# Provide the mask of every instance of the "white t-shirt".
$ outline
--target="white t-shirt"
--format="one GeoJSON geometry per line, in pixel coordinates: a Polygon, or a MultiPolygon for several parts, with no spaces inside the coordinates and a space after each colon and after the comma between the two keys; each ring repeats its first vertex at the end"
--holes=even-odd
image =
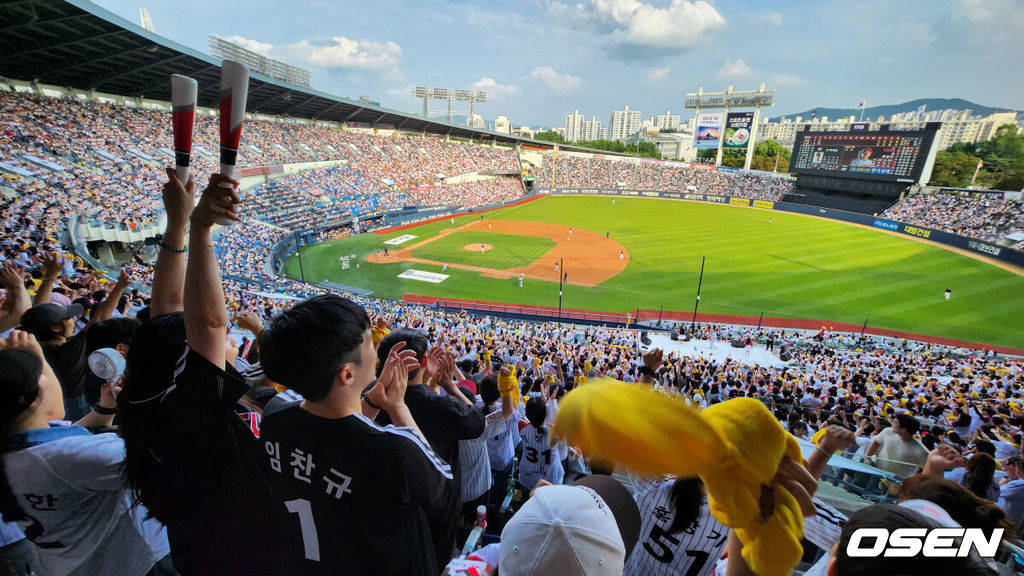
{"type": "Polygon", "coordinates": [[[35,520],[21,525],[28,535],[43,530],[34,540],[43,573],[73,576],[91,576],[99,574],[115,574],[119,576],[143,576],[162,558],[170,552],[165,529],[156,519],[146,520],[147,510],[141,506],[132,506],[133,498],[123,475],[125,449],[123,440],[113,433],[93,435],[79,426],[63,426],[17,433],[7,440],[24,446],[2,454],[12,489],[20,507],[35,520]]]}
{"type": "Polygon", "coordinates": [[[913,474],[912,466],[923,467],[927,460],[928,450],[920,441],[913,439],[906,441],[902,440],[899,435],[890,428],[885,428],[874,440],[881,446],[876,454],[877,458],[884,461],[878,463],[878,467],[901,476],[907,476],[913,474]]]}

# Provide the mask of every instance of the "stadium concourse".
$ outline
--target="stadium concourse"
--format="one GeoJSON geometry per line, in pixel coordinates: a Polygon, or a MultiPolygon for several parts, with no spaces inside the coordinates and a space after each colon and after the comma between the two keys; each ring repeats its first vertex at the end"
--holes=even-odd
{"type": "MultiPolygon", "coordinates": [[[[440,574],[450,562],[513,574],[708,574],[745,568],[766,576],[823,569],[834,546],[865,521],[1003,529],[1004,550],[1012,551],[1024,513],[1021,432],[1024,422],[1024,362],[1013,356],[823,330],[809,332],[707,324],[679,326],[677,339],[643,344],[635,330],[513,320],[341,293],[273,276],[263,264],[282,238],[316,224],[416,202],[463,208],[512,201],[525,194],[516,178],[439,185],[436,176],[519,170],[514,149],[422,136],[383,136],[367,130],[272,122],[247,123],[242,154],[244,167],[334,159],[346,162],[281,178],[240,194],[221,186],[212,158],[196,155],[196,188],[190,191],[161,170],[160,150],[171,145],[166,112],[4,92],[0,97],[3,208],[0,385],[4,441],[0,495],[4,574],[306,574],[311,573],[440,574]],[[155,265],[138,255],[111,282],[62,242],[72,215],[126,230],[160,222],[165,227],[155,265]],[[489,511],[479,550],[456,555],[475,521],[477,505],[489,511]],[[896,501],[910,501],[935,520],[893,512],[896,501]],[[242,220],[213,237],[217,216],[242,220]],[[765,525],[778,546],[765,548],[765,525]]],[[[599,156],[554,155],[540,167],[545,186],[692,191],[771,200],[786,194],[788,179],[599,156]]],[[[904,202],[908,216],[981,237],[1021,227],[1007,205],[958,194],[950,203],[904,202]]],[[[1007,567],[972,555],[950,560],[934,573],[986,573],[1007,567]]],[[[199,145],[215,150],[215,123],[206,117],[196,125],[199,145]]],[[[326,238],[357,232],[341,225],[316,232],[326,238]]],[[[857,563],[839,546],[836,561],[857,563]]]]}

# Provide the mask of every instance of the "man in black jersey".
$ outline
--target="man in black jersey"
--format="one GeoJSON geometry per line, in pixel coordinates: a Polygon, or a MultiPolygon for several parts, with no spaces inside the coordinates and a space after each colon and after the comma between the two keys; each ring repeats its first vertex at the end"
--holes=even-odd
{"type": "Polygon", "coordinates": [[[261,337],[262,364],[267,377],[302,394],[304,401],[283,405],[264,413],[261,437],[271,480],[288,516],[285,526],[296,536],[298,561],[294,567],[294,574],[439,574],[451,556],[458,503],[450,467],[435,454],[415,423],[404,400],[409,369],[418,366],[415,355],[400,343],[392,347],[374,388],[362,394],[373,379],[377,359],[371,338],[369,317],[361,307],[335,294],[308,299],[278,316],[261,337]],[[378,426],[372,420],[383,409],[394,425],[378,426]]]}

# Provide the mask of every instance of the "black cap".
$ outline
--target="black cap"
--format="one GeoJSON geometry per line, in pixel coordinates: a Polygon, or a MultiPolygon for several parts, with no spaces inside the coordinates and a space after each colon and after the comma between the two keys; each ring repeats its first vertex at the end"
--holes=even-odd
{"type": "Polygon", "coordinates": [[[83,312],[83,307],[77,303],[64,306],[51,302],[34,306],[23,313],[20,321],[22,329],[38,336],[47,332],[50,328],[66,319],[80,316],[83,312]]]}

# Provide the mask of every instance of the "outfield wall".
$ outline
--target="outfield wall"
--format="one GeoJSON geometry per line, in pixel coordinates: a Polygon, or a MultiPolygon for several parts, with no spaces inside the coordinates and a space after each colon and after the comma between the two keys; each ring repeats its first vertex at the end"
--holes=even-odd
{"type": "Polygon", "coordinates": [[[536,191],[537,195],[569,195],[658,198],[694,201],[750,207],[815,216],[864,225],[929,240],[944,245],[964,250],[1024,268],[1024,252],[1015,250],[976,239],[953,234],[948,232],[886,219],[869,215],[786,202],[713,195],[698,193],[586,188],[582,189],[553,189],[536,191]]]}

